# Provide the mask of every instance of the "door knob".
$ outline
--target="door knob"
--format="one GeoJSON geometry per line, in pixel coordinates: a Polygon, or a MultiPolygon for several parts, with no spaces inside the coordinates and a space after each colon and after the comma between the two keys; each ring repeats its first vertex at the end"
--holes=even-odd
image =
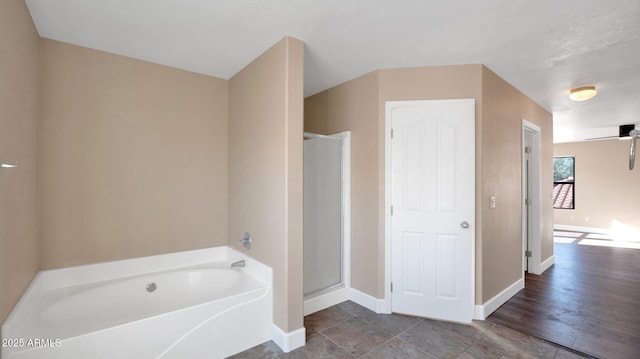
{"type": "Polygon", "coordinates": [[[466,221],[464,221],[460,223],[461,228],[465,229],[469,228],[469,223],[466,221]]]}

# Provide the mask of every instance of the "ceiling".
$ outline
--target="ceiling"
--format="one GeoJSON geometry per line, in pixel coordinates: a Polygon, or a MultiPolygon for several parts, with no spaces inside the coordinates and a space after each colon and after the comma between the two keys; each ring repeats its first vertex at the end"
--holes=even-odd
{"type": "Polygon", "coordinates": [[[287,34],[305,41],[305,95],[311,95],[376,69],[393,67],[426,66],[458,64],[483,64],[551,112],[554,117],[554,142],[569,142],[617,134],[617,126],[623,124],[640,124],[640,0],[348,0],[26,0],[39,34],[43,37],[227,79],[287,34]],[[599,94],[591,101],[576,103],[567,98],[569,88],[596,84],[599,94]]]}

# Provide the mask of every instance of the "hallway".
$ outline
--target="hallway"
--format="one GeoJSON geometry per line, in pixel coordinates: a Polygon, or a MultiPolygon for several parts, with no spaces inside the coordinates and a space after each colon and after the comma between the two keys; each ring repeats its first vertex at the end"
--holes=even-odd
{"type": "Polygon", "coordinates": [[[528,333],[584,353],[604,359],[640,358],[640,310],[637,303],[640,298],[640,241],[628,240],[624,241],[599,234],[557,231],[554,234],[554,245],[555,265],[539,276],[527,274],[525,288],[491,315],[489,321],[528,333]]]}

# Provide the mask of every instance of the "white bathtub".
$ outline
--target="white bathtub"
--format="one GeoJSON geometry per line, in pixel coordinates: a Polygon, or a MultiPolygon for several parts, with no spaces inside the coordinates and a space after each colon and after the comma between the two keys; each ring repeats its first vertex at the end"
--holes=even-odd
{"type": "Polygon", "coordinates": [[[39,272],[2,327],[2,357],[6,359],[67,358],[222,358],[242,351],[271,339],[272,313],[272,273],[270,268],[229,247],[217,247],[199,250],[39,272]],[[229,264],[243,258],[247,267],[231,269],[229,264]]]}

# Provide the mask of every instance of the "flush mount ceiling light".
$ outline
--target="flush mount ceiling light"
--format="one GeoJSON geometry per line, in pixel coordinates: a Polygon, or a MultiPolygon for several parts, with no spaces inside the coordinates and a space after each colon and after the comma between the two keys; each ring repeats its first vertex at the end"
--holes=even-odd
{"type": "Polygon", "coordinates": [[[572,89],[569,92],[569,98],[574,101],[584,101],[588,100],[592,98],[597,94],[596,87],[594,86],[583,86],[585,87],[580,87],[572,89]]]}

